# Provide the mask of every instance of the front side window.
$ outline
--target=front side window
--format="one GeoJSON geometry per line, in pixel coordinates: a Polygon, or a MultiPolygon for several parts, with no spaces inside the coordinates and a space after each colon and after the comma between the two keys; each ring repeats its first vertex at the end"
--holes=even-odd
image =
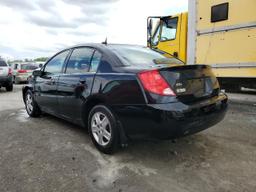
{"type": "Polygon", "coordinates": [[[90,72],[96,72],[101,60],[102,54],[100,52],[96,51],[95,52],[92,59],[91,63],[90,72]]]}
{"type": "Polygon", "coordinates": [[[84,48],[76,48],[72,53],[67,66],[66,73],[85,73],[89,71],[91,59],[92,55],[94,51],[94,49],[90,48],[82,47],[84,48]]]}
{"type": "Polygon", "coordinates": [[[161,41],[174,40],[176,37],[177,27],[178,19],[177,17],[175,18],[167,19],[163,20],[162,30],[161,33],[161,41]]]}
{"type": "Polygon", "coordinates": [[[69,53],[69,50],[62,52],[57,55],[50,60],[46,65],[44,71],[47,75],[50,74],[61,73],[66,58],[69,53]]]}

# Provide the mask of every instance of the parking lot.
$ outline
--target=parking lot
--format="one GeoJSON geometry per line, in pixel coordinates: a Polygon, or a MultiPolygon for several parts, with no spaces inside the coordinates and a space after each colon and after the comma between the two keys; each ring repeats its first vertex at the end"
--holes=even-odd
{"type": "MultiPolygon", "coordinates": [[[[102,154],[95,149],[86,131],[77,126],[51,116],[47,114],[35,119],[29,118],[24,109],[21,94],[22,85],[15,85],[13,92],[7,92],[2,88],[0,92],[0,191],[106,191],[170,191],[181,192],[194,191],[198,192],[213,191],[252,192],[256,191],[256,105],[252,102],[244,102],[231,101],[226,118],[219,124],[198,134],[173,141],[132,141],[128,147],[111,156],[102,154]]],[[[251,94],[249,97],[253,100],[256,96],[251,94]]],[[[231,96],[236,98],[236,94],[231,96]]]]}

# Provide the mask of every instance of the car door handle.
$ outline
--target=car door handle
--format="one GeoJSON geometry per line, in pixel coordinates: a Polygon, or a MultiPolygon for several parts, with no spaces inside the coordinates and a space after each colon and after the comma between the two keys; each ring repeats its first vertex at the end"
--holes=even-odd
{"type": "Polygon", "coordinates": [[[81,79],[79,80],[80,84],[86,84],[86,80],[85,79],[81,79]]]}

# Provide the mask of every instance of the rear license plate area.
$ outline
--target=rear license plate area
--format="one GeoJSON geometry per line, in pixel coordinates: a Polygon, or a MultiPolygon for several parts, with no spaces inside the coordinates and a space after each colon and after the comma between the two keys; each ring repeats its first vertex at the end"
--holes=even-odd
{"type": "Polygon", "coordinates": [[[190,95],[199,96],[203,95],[205,90],[204,87],[204,82],[205,82],[203,78],[195,78],[197,79],[192,79],[184,80],[175,84],[175,89],[178,95],[190,95]]]}

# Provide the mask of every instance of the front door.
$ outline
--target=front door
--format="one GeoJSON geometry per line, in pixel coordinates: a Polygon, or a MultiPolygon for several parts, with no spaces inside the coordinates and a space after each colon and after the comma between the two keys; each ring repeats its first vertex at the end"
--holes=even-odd
{"type": "Polygon", "coordinates": [[[36,77],[35,84],[35,97],[38,104],[42,110],[51,113],[56,114],[58,109],[57,102],[56,94],[57,88],[57,82],[60,74],[62,73],[63,67],[65,63],[66,58],[69,53],[69,50],[60,53],[52,58],[51,60],[47,62],[43,70],[43,75],[40,77],[36,77]]]}
{"type": "Polygon", "coordinates": [[[179,30],[178,25],[179,17],[168,17],[161,19],[161,25],[162,27],[160,31],[160,38],[158,43],[157,48],[174,56],[175,57],[179,57],[180,37],[179,39],[178,33],[179,35],[179,30]]]}

